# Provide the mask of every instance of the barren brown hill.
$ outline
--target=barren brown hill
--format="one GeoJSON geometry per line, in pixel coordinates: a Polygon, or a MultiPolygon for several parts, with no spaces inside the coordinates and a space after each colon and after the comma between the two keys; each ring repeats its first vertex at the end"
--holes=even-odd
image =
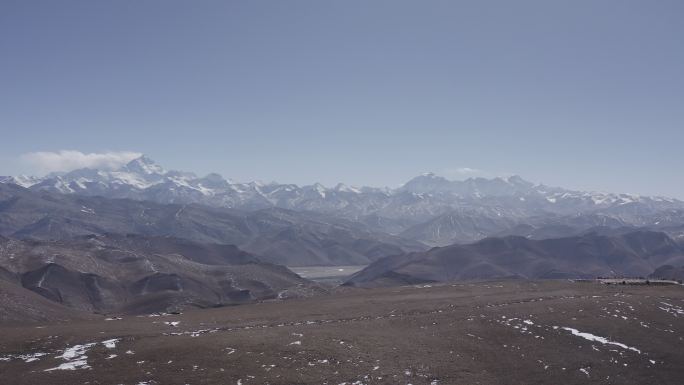
{"type": "Polygon", "coordinates": [[[456,245],[440,248],[434,248],[429,251],[393,256],[378,260],[350,278],[347,285],[377,285],[458,280],[480,278],[507,277],[528,278],[591,278],[599,276],[647,276],[660,266],[667,264],[681,265],[684,261],[684,250],[664,233],[643,231],[612,236],[589,234],[575,237],[541,240],[533,240],[521,237],[488,238],[470,245],[456,245]]]}
{"type": "Polygon", "coordinates": [[[189,306],[206,307],[246,303],[272,298],[308,295],[319,289],[315,285],[293,273],[283,266],[262,262],[256,257],[233,246],[205,244],[174,238],[148,238],[137,236],[105,235],[58,241],[48,241],[5,239],[0,240],[0,265],[6,283],[40,295],[52,301],[74,309],[90,312],[130,312],[143,313],[178,310],[189,306]]]}
{"type": "Polygon", "coordinates": [[[54,239],[66,239],[94,234],[137,234],[150,237],[176,237],[198,242],[236,245],[242,249],[261,256],[262,260],[273,263],[294,266],[317,265],[343,265],[366,264],[385,256],[426,249],[421,243],[370,230],[367,226],[346,220],[311,212],[299,212],[276,208],[248,211],[203,206],[198,204],[160,204],[154,202],[59,194],[29,190],[13,184],[0,183],[0,235],[17,238],[54,239]]]}

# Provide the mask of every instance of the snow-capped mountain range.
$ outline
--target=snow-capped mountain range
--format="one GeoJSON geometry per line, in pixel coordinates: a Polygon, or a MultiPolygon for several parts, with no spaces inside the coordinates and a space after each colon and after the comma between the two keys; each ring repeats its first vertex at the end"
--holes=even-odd
{"type": "MultiPolygon", "coordinates": [[[[320,184],[301,186],[289,184],[249,182],[238,183],[214,173],[201,177],[189,172],[168,171],[143,155],[114,171],[81,169],[59,175],[53,174],[41,178],[24,176],[12,177],[0,177],[0,183],[13,183],[35,191],[152,201],[159,203],[199,204],[217,207],[251,210],[275,207],[293,210],[319,212],[359,222],[390,233],[424,234],[417,238],[425,237],[425,229],[416,229],[415,226],[433,226],[437,223],[439,229],[427,231],[444,243],[444,233],[472,233],[467,239],[487,236],[490,232],[479,229],[508,227],[526,218],[557,216],[598,215],[609,216],[622,224],[642,225],[657,213],[684,209],[684,202],[669,198],[607,193],[583,192],[531,183],[518,176],[491,179],[473,178],[462,181],[452,181],[431,173],[415,177],[399,188],[352,187],[340,184],[334,187],[326,187],[320,184]],[[449,224],[450,230],[443,230],[443,222],[449,224]]],[[[448,240],[460,240],[449,235],[448,240]]]]}

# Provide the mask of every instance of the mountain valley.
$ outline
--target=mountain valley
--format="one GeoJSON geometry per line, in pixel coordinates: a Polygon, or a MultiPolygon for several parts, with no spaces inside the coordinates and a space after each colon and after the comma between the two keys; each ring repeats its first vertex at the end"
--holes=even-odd
{"type": "Polygon", "coordinates": [[[576,191],[533,184],[519,177],[451,181],[433,174],[423,174],[396,188],[248,183],[235,183],[214,173],[200,178],[189,172],[169,171],[143,156],[114,171],[85,169],[42,177],[0,177],[0,365],[0,374],[14,384],[132,383],[141,385],[204,383],[267,384],[357,384],[450,384],[465,380],[482,384],[606,383],[611,384],[678,383],[684,298],[681,284],[684,268],[684,202],[669,198],[576,191]],[[642,277],[638,285],[619,284],[626,277],[642,277]]]}

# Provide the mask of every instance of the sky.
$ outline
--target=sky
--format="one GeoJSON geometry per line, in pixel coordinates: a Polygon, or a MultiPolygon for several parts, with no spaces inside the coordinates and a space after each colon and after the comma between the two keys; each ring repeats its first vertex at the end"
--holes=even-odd
{"type": "Polygon", "coordinates": [[[0,5],[0,175],[37,174],[61,168],[109,164],[142,152],[166,168],[204,173],[217,172],[236,181],[261,180],[303,184],[397,186],[420,173],[431,171],[451,179],[516,174],[534,182],[576,189],[662,195],[684,198],[684,70],[684,2],[678,0],[476,1],[399,0],[183,1],[168,0],[72,1],[1,0],[0,5]]]}

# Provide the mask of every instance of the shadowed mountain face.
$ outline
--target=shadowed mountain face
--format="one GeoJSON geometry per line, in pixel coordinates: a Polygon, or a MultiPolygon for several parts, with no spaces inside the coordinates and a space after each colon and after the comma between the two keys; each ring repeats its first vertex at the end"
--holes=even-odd
{"type": "MultiPolygon", "coordinates": [[[[412,179],[399,188],[350,187],[340,184],[330,189],[318,184],[307,186],[272,183],[237,183],[215,174],[199,177],[192,173],[166,170],[144,156],[114,171],[83,169],[42,178],[26,177],[0,177],[0,183],[22,185],[34,191],[148,201],[164,204],[201,205],[252,211],[272,208],[324,214],[326,224],[344,217],[357,230],[370,228],[376,233],[382,232],[400,235],[405,238],[433,246],[441,246],[457,243],[470,243],[489,236],[512,235],[522,230],[535,238],[542,238],[549,234],[563,236],[578,234],[592,226],[626,226],[659,228],[684,225],[684,202],[669,198],[577,191],[531,183],[517,176],[505,178],[471,178],[461,181],[452,181],[433,174],[423,174],[412,179]]],[[[276,248],[290,250],[304,256],[304,263],[334,264],[339,258],[348,258],[348,263],[359,263],[359,254],[369,257],[358,249],[341,251],[347,246],[317,246],[315,251],[308,246],[286,242],[276,248]]],[[[270,241],[283,242],[276,234],[266,234],[270,241]]],[[[257,245],[255,250],[264,249],[264,245],[257,245]]],[[[42,226],[50,226],[51,222],[44,222],[42,226]]]]}
{"type": "Polygon", "coordinates": [[[399,234],[405,238],[419,240],[429,245],[438,246],[450,245],[455,243],[466,244],[488,237],[520,236],[538,240],[581,235],[599,229],[603,232],[623,233],[627,231],[647,230],[664,232],[676,239],[684,239],[684,211],[680,210],[648,211],[639,209],[640,204],[633,203],[617,209],[580,212],[570,215],[560,215],[549,212],[527,217],[524,212],[517,210],[508,210],[501,208],[480,209],[465,208],[451,211],[426,222],[415,225],[399,234]]]}
{"type": "Polygon", "coordinates": [[[292,296],[310,295],[320,289],[282,266],[261,262],[258,258],[233,246],[227,245],[204,244],[175,238],[111,235],[56,241],[0,239],[0,279],[7,285],[26,289],[62,306],[89,312],[118,312],[143,313],[178,310],[188,306],[204,307],[244,303],[260,300],[292,296]]]}
{"type": "Polygon", "coordinates": [[[14,282],[8,281],[0,277],[0,324],[24,324],[27,322],[45,322],[64,321],[91,318],[89,314],[80,312],[50,300],[30,290],[25,289],[20,285],[14,282]]]}
{"type": "Polygon", "coordinates": [[[664,265],[655,270],[650,276],[651,278],[673,280],[684,281],[684,265],[677,267],[670,265],[664,265]]]}
{"type": "Polygon", "coordinates": [[[509,230],[517,225],[519,218],[524,218],[524,213],[506,210],[499,208],[480,208],[476,209],[470,208],[463,208],[440,215],[426,222],[415,225],[403,231],[400,235],[408,239],[420,240],[430,245],[446,245],[456,243],[469,243],[500,232],[509,230]]]}
{"type": "Polygon", "coordinates": [[[151,202],[70,195],[32,191],[12,184],[0,184],[0,234],[20,238],[51,239],[65,239],[93,234],[138,234],[146,236],[171,236],[205,243],[234,244],[245,250],[260,255],[262,260],[278,264],[297,265],[337,265],[366,264],[381,257],[406,252],[426,249],[421,243],[369,230],[366,226],[346,220],[315,213],[294,211],[272,208],[250,212],[197,205],[168,205],[151,202]]]}
{"type": "Polygon", "coordinates": [[[506,277],[537,278],[591,278],[599,276],[649,276],[657,267],[667,264],[684,265],[684,250],[665,233],[640,231],[615,236],[589,234],[581,236],[543,240],[532,240],[520,237],[488,238],[473,244],[449,246],[428,251],[388,257],[375,262],[349,279],[348,285],[385,285],[481,278],[506,277]]]}

